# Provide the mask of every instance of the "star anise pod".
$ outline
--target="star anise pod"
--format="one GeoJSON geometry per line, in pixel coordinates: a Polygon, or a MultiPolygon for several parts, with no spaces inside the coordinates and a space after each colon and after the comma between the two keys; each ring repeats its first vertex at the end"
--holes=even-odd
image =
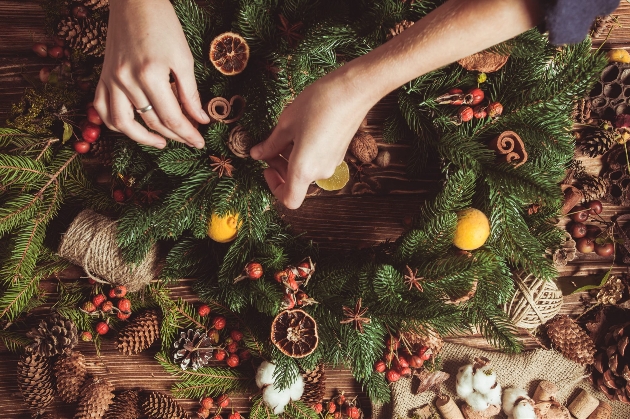
{"type": "Polygon", "coordinates": [[[416,277],[417,273],[417,268],[414,272],[407,264],[406,269],[408,274],[404,276],[405,280],[405,284],[409,286],[409,290],[410,290],[415,287],[419,292],[423,292],[423,288],[421,283],[424,279],[424,277],[416,277]]]}
{"type": "Polygon", "coordinates": [[[363,299],[359,298],[356,304],[354,309],[344,306],[342,307],[344,315],[346,318],[339,323],[343,324],[354,323],[355,329],[360,331],[360,333],[363,333],[363,325],[370,324],[372,320],[368,317],[364,317],[368,309],[369,308],[361,308],[362,300],[363,299]]]}
{"type": "Polygon", "coordinates": [[[232,172],[236,169],[231,164],[231,159],[227,158],[223,156],[221,157],[211,156],[209,157],[212,162],[210,165],[212,170],[217,172],[220,179],[225,173],[228,177],[232,177],[232,172]]]}
{"type": "Polygon", "coordinates": [[[149,185],[146,190],[140,191],[140,200],[144,203],[150,205],[155,201],[156,201],[160,199],[161,190],[152,190],[149,185]]]}
{"type": "Polygon", "coordinates": [[[298,22],[294,24],[290,24],[286,17],[280,13],[279,18],[281,23],[278,26],[283,36],[288,42],[290,47],[292,48],[302,39],[302,35],[298,31],[302,28],[303,24],[302,22],[298,22]]]}

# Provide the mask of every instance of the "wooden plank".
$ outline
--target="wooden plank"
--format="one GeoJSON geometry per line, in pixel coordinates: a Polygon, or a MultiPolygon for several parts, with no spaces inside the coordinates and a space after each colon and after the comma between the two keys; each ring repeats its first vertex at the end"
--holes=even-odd
{"type": "Polygon", "coordinates": [[[30,50],[34,42],[51,42],[44,30],[44,19],[45,15],[39,0],[3,0],[0,4],[0,56],[5,56],[19,54],[23,54],[27,52],[34,55],[30,50]]]}

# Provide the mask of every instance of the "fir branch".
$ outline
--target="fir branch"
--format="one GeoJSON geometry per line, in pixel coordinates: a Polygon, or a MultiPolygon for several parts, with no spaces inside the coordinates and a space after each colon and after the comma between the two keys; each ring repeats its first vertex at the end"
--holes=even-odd
{"type": "Polygon", "coordinates": [[[250,413],[250,419],[278,419],[279,417],[273,413],[273,409],[270,408],[263,400],[261,395],[257,395],[253,400],[253,404],[250,413]]]}
{"type": "Polygon", "coordinates": [[[292,401],[285,406],[284,416],[291,419],[318,419],[319,415],[311,408],[304,403],[300,401],[292,401]]]}
{"type": "Polygon", "coordinates": [[[0,330],[0,340],[4,344],[5,348],[11,352],[15,353],[19,353],[23,352],[24,347],[30,343],[29,339],[18,333],[5,330],[0,330]]]}

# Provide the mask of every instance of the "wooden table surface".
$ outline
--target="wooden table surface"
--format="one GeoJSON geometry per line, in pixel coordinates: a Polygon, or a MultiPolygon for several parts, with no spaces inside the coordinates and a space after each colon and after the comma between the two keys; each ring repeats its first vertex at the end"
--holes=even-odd
{"type": "MultiPolygon", "coordinates": [[[[298,211],[282,211],[286,220],[296,232],[305,232],[307,238],[312,238],[323,248],[341,250],[367,246],[389,239],[396,239],[404,230],[402,221],[405,216],[413,214],[423,201],[434,194],[440,186],[436,178],[408,181],[404,174],[407,150],[405,145],[378,144],[380,148],[390,150],[393,163],[385,169],[367,168],[363,175],[372,182],[378,182],[377,194],[357,194],[359,187],[348,187],[338,194],[320,195],[315,190],[298,211]]],[[[42,66],[51,64],[49,59],[37,57],[31,50],[32,43],[39,41],[48,41],[43,29],[44,14],[36,0],[0,0],[0,122],[5,120],[12,103],[18,101],[28,84],[23,75],[37,75],[42,66]]],[[[176,381],[153,360],[156,349],[151,349],[137,356],[124,356],[115,349],[112,341],[105,341],[98,357],[92,345],[83,342],[77,348],[86,355],[91,373],[105,375],[118,390],[131,388],[166,391],[176,381]]],[[[0,418],[16,418],[29,417],[29,411],[22,402],[16,383],[16,366],[18,357],[0,346],[0,418]]],[[[594,255],[583,255],[561,270],[559,283],[568,289],[572,287],[573,276],[602,275],[610,268],[611,261],[594,255]]],[[[351,395],[360,394],[360,402],[369,412],[369,400],[364,396],[348,370],[327,370],[327,390],[329,395],[340,389],[351,395]]],[[[616,13],[621,27],[614,29],[603,48],[630,47],[630,3],[623,1],[616,13]]],[[[391,105],[392,97],[383,99],[368,116],[369,128],[378,140],[382,128],[381,110],[391,105]]],[[[562,313],[577,315],[583,311],[579,294],[565,297],[562,313]]],[[[173,287],[173,294],[195,302],[190,280],[181,280],[173,287]]],[[[486,342],[477,336],[450,338],[450,340],[488,349],[486,342]]],[[[604,218],[621,213],[630,213],[630,209],[605,204],[604,218]]],[[[58,403],[53,406],[59,417],[72,417],[73,407],[58,403]]],[[[233,395],[234,407],[245,411],[249,405],[247,395],[233,395]]],[[[596,159],[583,159],[589,170],[596,174],[602,164],[596,159]]],[[[76,269],[63,273],[61,280],[70,281],[80,277],[81,271],[76,269]]],[[[526,348],[537,347],[536,340],[523,331],[522,338],[526,348]]],[[[182,404],[192,413],[198,407],[197,400],[181,400],[182,404]]],[[[56,280],[44,281],[42,286],[50,290],[54,289],[56,280]]],[[[627,272],[625,265],[612,268],[615,273],[627,272]]],[[[594,41],[596,47],[602,44],[603,37],[594,41]]],[[[357,174],[352,182],[359,181],[357,174]]]]}

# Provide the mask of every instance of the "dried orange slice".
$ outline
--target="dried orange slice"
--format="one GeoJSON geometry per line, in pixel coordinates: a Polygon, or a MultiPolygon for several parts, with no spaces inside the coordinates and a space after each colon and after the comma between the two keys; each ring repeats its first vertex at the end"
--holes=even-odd
{"type": "Polygon", "coordinates": [[[241,73],[246,67],[250,54],[249,47],[244,38],[237,34],[232,32],[227,32],[215,37],[210,46],[209,58],[212,63],[218,71],[225,75],[235,75],[241,73]]]}
{"type": "Polygon", "coordinates": [[[330,177],[326,179],[318,180],[315,182],[318,186],[327,191],[334,191],[342,189],[348,182],[350,177],[349,171],[349,167],[345,161],[342,161],[342,163],[336,167],[334,174],[330,177]]]}
{"type": "Polygon", "coordinates": [[[272,323],[271,340],[278,349],[286,355],[295,358],[302,358],[312,353],[317,348],[319,339],[317,329],[317,325],[315,319],[301,309],[284,310],[276,316],[272,323]]]}

